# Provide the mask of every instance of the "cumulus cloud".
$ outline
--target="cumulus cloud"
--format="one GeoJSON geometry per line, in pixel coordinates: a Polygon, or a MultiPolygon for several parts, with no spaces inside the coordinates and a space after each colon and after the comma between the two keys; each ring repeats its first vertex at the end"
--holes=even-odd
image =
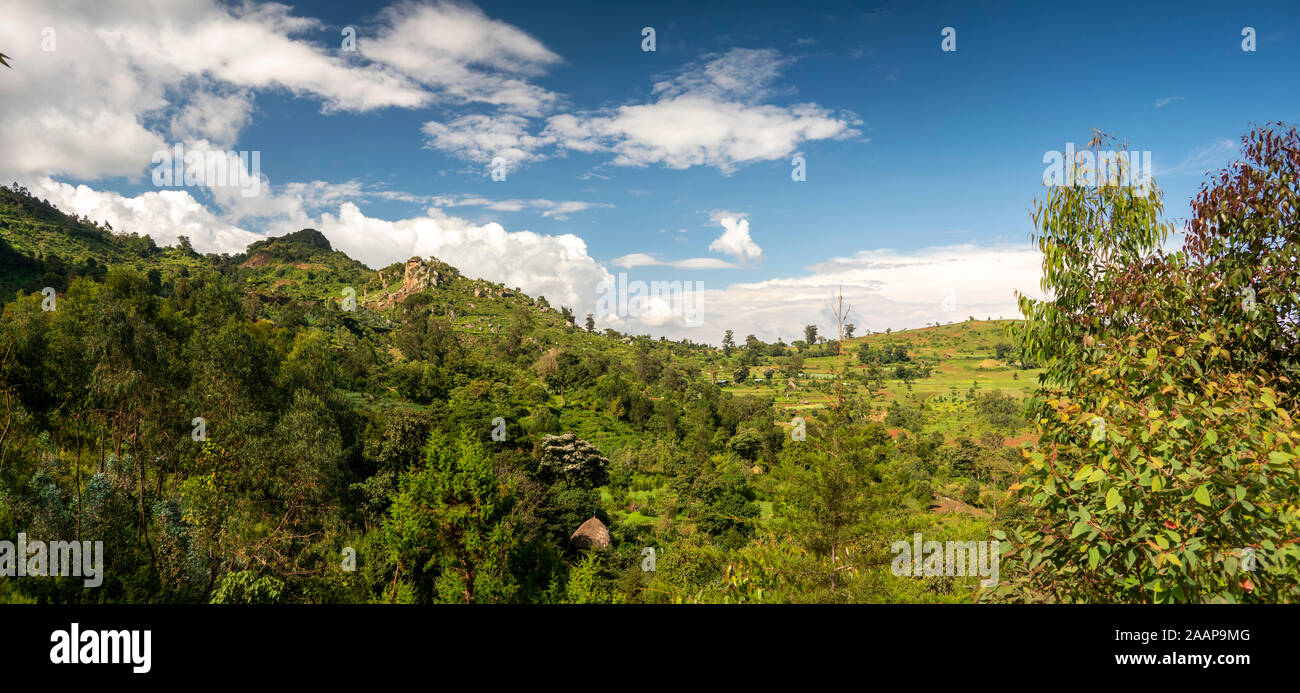
{"type": "MultiPolygon", "coordinates": [[[[184,235],[202,252],[238,252],[257,239],[310,226],[320,229],[337,248],[376,268],[415,255],[440,257],[470,275],[501,282],[588,313],[613,275],[589,255],[585,241],[573,234],[547,235],[449,216],[442,208],[475,206],[494,211],[532,211],[556,219],[608,204],[582,201],[421,195],[368,188],[357,181],[264,182],[260,196],[244,197],[237,188],[159,189],[132,196],[57,181],[61,175],[86,180],[147,177],[153,153],[179,140],[189,146],[232,149],[251,119],[260,92],[276,91],[315,100],[324,113],[466,105],[489,113],[454,114],[426,122],[421,131],[427,146],[479,164],[502,156],[510,169],[567,152],[601,153],[615,166],[715,167],[726,174],[745,164],[787,158],[806,142],[858,138],[858,116],[812,103],[776,103],[796,93],[779,82],[792,60],[773,50],[737,49],[706,57],[654,82],[648,101],[558,114],[563,98],[532,82],[563,60],[527,33],[463,4],[403,2],[379,12],[370,26],[358,26],[357,54],[311,36],[338,31],[283,4],[239,4],[205,0],[156,3],[110,0],[73,7],[34,0],[18,0],[6,6],[0,41],[15,66],[0,79],[0,177],[38,181],[28,188],[70,213],[110,222],[116,230],[147,233],[165,245],[184,235]],[[368,217],[357,204],[370,197],[432,204],[422,215],[396,220],[368,217]],[[41,50],[44,27],[55,29],[56,50],[41,50]],[[258,234],[244,227],[249,219],[263,222],[258,234]]],[[[900,327],[982,314],[1014,314],[1009,289],[1036,287],[1037,262],[1032,253],[964,246],[910,252],[868,251],[810,267],[808,275],[704,291],[707,319],[701,328],[679,319],[670,302],[650,302],[642,315],[610,315],[603,325],[716,340],[724,328],[774,338],[779,325],[801,326],[821,309],[833,288],[843,284],[865,316],[855,321],[864,328],[900,327]],[[952,287],[955,303],[934,295],[937,287],[952,287]]],[[[638,252],[612,261],[619,268],[725,269],[758,261],[764,256],[743,213],[715,217],[723,231],[708,248],[729,257],[673,260],[638,252]]]]}
{"type": "Polygon", "coordinates": [[[480,277],[523,289],[528,295],[545,295],[554,306],[564,305],[587,313],[595,308],[598,287],[613,276],[588,254],[585,241],[574,234],[548,235],[527,231],[507,231],[500,223],[475,224],[432,207],[420,216],[392,221],[366,216],[354,201],[339,203],[335,211],[311,215],[307,211],[345,197],[366,196],[360,184],[333,185],[320,182],[285,185],[278,194],[266,196],[280,214],[268,224],[267,233],[254,233],[213,214],[186,190],[149,191],[133,197],[43,178],[30,188],[33,195],[47,199],[65,212],[109,223],[118,232],[139,232],[150,236],[161,245],[175,245],[179,236],[187,236],[198,252],[239,253],[254,241],[310,227],[320,230],[335,248],[376,269],[415,256],[434,256],[451,264],[470,277],[480,277]]]}
{"type": "Polygon", "coordinates": [[[201,192],[220,209],[222,219],[235,224],[249,219],[273,219],[285,224],[305,222],[317,211],[336,206],[343,201],[365,199],[371,197],[400,198],[410,194],[397,191],[368,189],[357,180],[335,183],[320,180],[274,184],[260,169],[260,152],[228,150],[204,139],[185,142],[164,152],[169,156],[158,157],[149,175],[155,185],[174,186],[189,185],[197,193],[201,192]],[[184,179],[174,173],[170,180],[158,181],[178,161],[183,161],[184,179]]]}
{"type": "Polygon", "coordinates": [[[385,9],[379,15],[381,26],[375,39],[358,39],[358,48],[365,57],[387,65],[434,90],[442,100],[464,103],[484,103],[517,113],[537,116],[557,100],[557,95],[528,82],[526,78],[541,75],[550,67],[561,62],[561,58],[525,32],[507,23],[489,18],[480,10],[472,6],[444,2],[432,5],[405,2],[385,9]]]}
{"type": "Polygon", "coordinates": [[[264,219],[285,226],[301,227],[309,224],[314,214],[323,210],[336,207],[344,201],[363,200],[378,193],[368,192],[357,180],[335,183],[318,180],[307,182],[293,182],[282,184],[272,184],[264,178],[261,195],[246,198],[235,188],[212,189],[224,210],[223,218],[233,221],[242,221],[248,219],[264,219]]]}
{"type": "Polygon", "coordinates": [[[169,190],[151,191],[132,197],[109,191],[97,191],[85,185],[72,186],[46,177],[29,187],[32,194],[48,200],[66,213],[106,222],[119,232],[135,232],[151,236],[159,245],[175,245],[179,236],[187,236],[199,252],[237,252],[263,236],[224,221],[214,215],[186,190],[169,190]]]}
{"type": "Polygon", "coordinates": [[[183,142],[201,140],[208,141],[221,148],[232,148],[238,136],[249,120],[252,108],[251,95],[247,90],[224,95],[207,92],[198,92],[174,115],[170,123],[169,133],[174,140],[183,142]]]}
{"type": "MultiPolygon", "coordinates": [[[[361,27],[356,53],[313,41],[305,34],[327,29],[320,20],[295,15],[287,4],[234,4],[205,0],[151,3],[117,0],[71,5],[28,0],[7,4],[0,39],[14,66],[0,82],[0,150],[5,152],[0,170],[6,177],[73,176],[84,179],[139,176],[155,151],[167,148],[166,135],[178,141],[207,140],[228,148],[248,122],[256,92],[279,91],[319,100],[323,112],[425,107],[437,103],[483,103],[514,113],[538,115],[558,97],[526,81],[561,59],[524,32],[464,5],[400,3],[380,12],[374,27],[361,27]]],[[[463,152],[475,151],[455,129],[476,122],[461,120],[426,134],[463,152]]],[[[532,139],[517,133],[504,156],[522,161],[538,146],[532,139]]],[[[508,119],[497,121],[492,137],[509,136],[517,126],[508,119]]]]}
{"type": "Polygon", "coordinates": [[[344,203],[336,214],[323,214],[316,227],[340,250],[372,267],[380,267],[413,256],[437,256],[472,277],[482,277],[513,287],[519,287],[532,296],[544,295],[553,306],[563,305],[588,311],[595,305],[595,286],[611,277],[588,253],[585,241],[573,234],[545,235],[527,231],[508,231],[498,223],[477,224],[445,214],[433,207],[424,216],[393,221],[367,217],[354,203],[344,203]]]}
{"type": "Polygon", "coordinates": [[[762,249],[751,239],[749,221],[744,216],[725,212],[721,212],[714,215],[714,221],[724,227],[724,232],[709,245],[709,250],[723,253],[744,261],[756,261],[762,258],[762,249]]]}
{"type": "Polygon", "coordinates": [[[229,10],[218,4],[193,0],[175,6],[141,7],[133,13],[113,12],[118,24],[99,30],[117,55],[125,55],[152,74],[164,73],[160,65],[170,65],[178,76],[208,76],[220,83],[255,89],[284,89],[296,95],[311,96],[322,99],[324,110],[368,111],[388,107],[412,108],[428,104],[432,96],[407,76],[381,65],[351,63],[338,53],[297,37],[307,31],[324,27],[318,20],[291,15],[289,6],[280,4],[238,6],[229,10]]]}
{"type": "Polygon", "coordinates": [[[791,155],[802,142],[827,139],[848,139],[861,134],[854,126],[862,123],[853,113],[835,113],[812,102],[785,106],[760,103],[776,93],[772,85],[788,61],[772,50],[736,49],[687,68],[675,78],[655,83],[655,102],[557,115],[550,118],[541,136],[553,138],[559,147],[578,152],[613,152],[612,165],[640,167],[658,163],[677,170],[697,165],[713,166],[727,174],[746,163],[781,159],[791,155]]]}
{"type": "Polygon", "coordinates": [[[155,5],[110,0],[80,7],[21,0],[6,6],[4,23],[0,25],[0,42],[14,58],[14,68],[0,82],[0,114],[7,126],[0,132],[0,150],[7,152],[0,166],[13,175],[71,175],[86,179],[139,175],[153,152],[166,147],[162,133],[150,125],[171,109],[170,128],[182,134],[228,140],[247,118],[238,96],[217,96],[213,87],[283,87],[302,94],[310,92],[340,106],[417,105],[425,100],[420,90],[384,73],[352,67],[288,35],[306,27],[279,4],[237,15],[212,2],[198,0],[155,5]],[[187,93],[197,94],[188,107],[187,93]],[[204,114],[213,105],[219,113],[204,114]],[[54,43],[41,46],[43,37],[54,43]]]}
{"type": "Polygon", "coordinates": [[[33,194],[50,200],[65,212],[110,223],[115,230],[143,232],[165,246],[175,244],[179,236],[188,236],[198,252],[239,253],[254,241],[310,227],[320,230],[335,248],[376,269],[415,256],[434,256],[451,264],[470,277],[480,277],[522,289],[533,296],[544,295],[555,306],[563,305],[588,312],[594,309],[598,286],[612,275],[589,255],[584,240],[573,234],[547,235],[526,231],[508,231],[499,223],[476,224],[431,208],[420,216],[392,221],[366,216],[354,201],[339,203],[336,213],[324,212],[315,217],[306,211],[340,196],[365,195],[357,185],[333,186],[321,183],[291,185],[269,199],[287,211],[270,222],[265,234],[252,232],[215,216],[186,190],[151,191],[132,197],[45,179],[30,189],[33,194]]]}

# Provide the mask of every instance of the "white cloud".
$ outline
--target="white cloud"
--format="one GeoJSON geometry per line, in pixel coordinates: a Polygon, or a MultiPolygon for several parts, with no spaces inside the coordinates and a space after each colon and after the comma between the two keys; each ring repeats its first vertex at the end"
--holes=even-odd
{"type": "Polygon", "coordinates": [[[249,121],[252,109],[251,94],[245,90],[221,96],[210,92],[196,92],[190,99],[172,118],[169,131],[172,138],[177,141],[206,140],[221,148],[227,149],[233,147],[239,133],[249,121]]]}
{"type": "MultiPolygon", "coordinates": [[[[708,57],[654,84],[650,101],[532,120],[554,112],[562,98],[530,82],[562,61],[536,39],[469,6],[403,3],[378,13],[374,26],[358,26],[358,53],[341,52],[336,41],[320,44],[306,35],[327,27],[280,4],[240,5],[204,0],[147,3],[113,0],[70,6],[38,0],[19,0],[6,5],[0,43],[15,67],[0,76],[0,177],[38,180],[28,188],[68,212],[110,222],[117,230],[147,233],[164,245],[184,234],[202,252],[238,252],[262,236],[241,226],[245,219],[264,219],[271,235],[311,226],[322,230],[336,247],[375,267],[415,255],[440,257],[469,275],[499,281],[585,313],[594,309],[596,287],[612,277],[577,235],[541,235],[447,216],[440,207],[477,206],[496,211],[530,210],[557,219],[607,204],[578,201],[440,196],[423,215],[392,221],[365,216],[356,202],[371,196],[418,202],[430,199],[398,191],[370,190],[356,181],[264,184],[262,196],[246,198],[229,188],[204,188],[216,205],[209,210],[189,189],[161,189],[132,196],[56,181],[58,175],[94,179],[147,175],[151,155],[174,141],[232,149],[252,116],[258,93],[272,89],[318,101],[323,113],[468,103],[495,109],[489,114],[439,118],[423,126],[429,146],[481,164],[501,155],[512,168],[556,154],[554,149],[608,153],[614,166],[713,166],[726,173],[750,162],[784,159],[808,141],[856,138],[861,123],[853,113],[835,113],[815,103],[775,104],[794,92],[777,84],[790,61],[775,51],[740,49],[708,57]],[[56,29],[57,50],[41,51],[42,27],[56,29]]],[[[863,330],[910,326],[974,315],[1015,314],[1010,289],[1037,286],[1037,253],[963,246],[909,252],[871,251],[809,267],[809,274],[706,291],[706,325],[689,329],[661,310],[609,323],[634,332],[651,326],[713,341],[727,328],[771,338],[811,321],[835,287],[843,284],[864,316],[856,321],[863,330]],[[956,311],[940,311],[939,287],[952,287],[956,311]]],[[[715,217],[724,230],[709,248],[748,264],[763,257],[743,213],[715,217]]],[[[727,260],[712,258],[665,259],[633,253],[612,262],[620,267],[663,266],[686,270],[733,268],[727,260]]]]}
{"type": "Polygon", "coordinates": [[[762,258],[762,249],[752,240],[750,233],[749,220],[740,215],[723,212],[715,214],[714,221],[724,227],[724,232],[709,245],[709,250],[724,253],[743,261],[756,261],[762,258]]]}
{"type": "Polygon", "coordinates": [[[32,192],[58,205],[63,211],[110,222],[116,231],[144,231],[162,245],[176,244],[178,235],[188,235],[197,251],[239,253],[254,241],[308,227],[318,228],[330,241],[333,247],[372,267],[380,267],[415,256],[434,256],[451,264],[470,277],[480,277],[522,289],[532,296],[545,295],[553,306],[570,306],[580,315],[595,309],[596,287],[610,276],[607,270],[588,255],[585,242],[574,234],[544,235],[528,231],[508,232],[498,223],[476,224],[444,214],[436,208],[419,217],[391,221],[366,217],[352,201],[340,204],[337,214],[325,213],[316,218],[281,219],[272,223],[268,235],[253,233],[216,218],[185,190],[152,191],[130,198],[111,192],[97,192],[83,185],[77,187],[44,179],[32,192]]]}
{"type": "Polygon", "coordinates": [[[13,58],[13,66],[0,81],[0,116],[7,125],[0,133],[0,150],[7,153],[0,165],[7,174],[23,176],[70,175],[88,179],[139,175],[154,151],[165,148],[162,132],[154,128],[159,116],[180,134],[229,141],[248,119],[240,89],[281,88],[322,99],[328,107],[363,110],[387,106],[415,106],[428,102],[428,95],[406,79],[381,68],[351,65],[292,35],[316,24],[290,15],[285,5],[266,5],[254,10],[231,10],[210,0],[144,4],[122,0],[107,0],[89,5],[20,0],[6,5],[4,22],[0,26],[0,43],[13,58]],[[43,29],[53,29],[54,50],[42,50],[43,29]]]}
{"type": "Polygon", "coordinates": [[[690,67],[673,79],[655,84],[656,102],[551,116],[542,136],[554,138],[561,148],[581,152],[614,152],[613,165],[640,167],[658,163],[677,170],[697,165],[713,166],[728,174],[742,164],[786,158],[802,143],[815,140],[852,138],[862,133],[853,127],[862,123],[851,113],[836,114],[814,103],[783,106],[759,103],[775,93],[771,85],[788,61],[772,50],[737,49],[690,67]]]}
{"type": "Polygon", "coordinates": [[[736,264],[715,258],[702,257],[671,261],[662,260],[652,255],[644,253],[634,253],[618,257],[609,262],[613,265],[629,269],[641,266],[666,266],[681,269],[701,270],[712,269],[726,269],[737,268],[736,264]]]}
{"type": "MultiPolygon", "coordinates": [[[[358,52],[341,51],[341,36],[321,45],[303,35],[327,28],[319,20],[294,15],[287,4],[231,4],[210,0],[180,0],[164,3],[106,0],[90,4],[19,0],[6,5],[0,40],[13,65],[0,82],[0,117],[6,125],[0,132],[0,175],[10,178],[68,175],[84,179],[138,176],[148,166],[151,153],[167,147],[164,135],[182,141],[207,140],[228,148],[247,124],[256,92],[276,90],[319,100],[323,112],[423,107],[438,102],[482,102],[514,113],[537,114],[555,102],[556,96],[525,81],[561,59],[516,28],[462,5],[401,3],[380,12],[375,27],[359,26],[358,52]],[[54,29],[54,51],[42,50],[43,29],[54,29]]],[[[507,155],[522,161],[536,147],[528,137],[519,135],[507,155]]],[[[509,132],[510,120],[494,132],[509,132]]]]}
{"type": "MultiPolygon", "coordinates": [[[[380,190],[368,190],[357,180],[335,183],[320,180],[274,184],[260,171],[260,153],[229,150],[205,140],[183,142],[185,159],[196,154],[202,156],[207,165],[193,167],[197,189],[206,192],[222,211],[221,218],[234,224],[249,219],[276,219],[283,223],[306,223],[313,213],[335,206],[346,200],[365,199],[372,196],[390,199],[409,196],[409,193],[380,190]],[[222,167],[213,165],[214,159],[224,162],[224,178],[222,167]],[[214,175],[218,178],[209,180],[214,175]]],[[[174,148],[169,151],[174,162],[178,152],[174,148]]],[[[190,163],[185,164],[188,177],[190,163]]],[[[172,179],[178,187],[181,181],[172,179]]],[[[166,161],[154,167],[167,165],[166,161]]]]}
{"type": "Polygon", "coordinates": [[[263,177],[262,194],[244,198],[236,188],[213,188],[212,192],[224,211],[223,218],[235,222],[247,219],[269,219],[281,224],[295,224],[301,227],[309,224],[314,214],[328,208],[333,208],[345,201],[362,200],[372,195],[356,180],[333,184],[325,181],[295,182],[274,185],[263,177]]]}
{"type": "Polygon", "coordinates": [[[233,86],[260,89],[285,89],[296,95],[309,95],[323,99],[325,110],[367,111],[387,107],[415,108],[431,102],[431,95],[408,77],[379,65],[361,65],[350,62],[331,46],[330,50],[293,37],[306,31],[323,27],[317,20],[290,15],[291,7],[279,4],[247,6],[229,11],[218,5],[194,0],[180,4],[187,12],[164,5],[171,12],[149,7],[138,10],[132,21],[99,30],[118,54],[130,55],[133,61],[155,72],[162,72],[161,65],[169,65],[181,75],[204,75],[233,86]]]}
{"type": "Polygon", "coordinates": [[[757,49],[735,48],[722,55],[709,55],[684,69],[674,78],[656,83],[653,88],[654,92],[668,98],[690,95],[705,97],[720,101],[735,101],[751,103],[773,95],[772,85],[777,79],[784,68],[793,63],[792,59],[784,58],[774,49],[757,49]]]}
{"type": "Polygon", "coordinates": [[[366,193],[357,182],[337,185],[320,182],[284,185],[278,195],[267,195],[268,207],[260,211],[275,215],[264,234],[251,232],[214,215],[186,190],[149,191],[134,197],[43,179],[30,188],[33,195],[48,199],[64,212],[110,223],[115,231],[145,233],[162,245],[175,245],[178,236],[188,236],[198,252],[239,253],[254,241],[310,227],[320,230],[335,248],[376,269],[415,256],[434,256],[455,266],[469,277],[480,277],[523,289],[527,294],[546,296],[553,306],[570,306],[581,313],[594,310],[598,285],[612,275],[589,255],[584,240],[573,234],[547,235],[526,231],[509,232],[498,223],[476,224],[430,207],[424,215],[395,221],[367,217],[353,201],[342,202],[335,213],[308,214],[308,210],[348,197],[364,197],[366,193]]]}
{"type": "Polygon", "coordinates": [[[857,326],[859,335],[869,330],[916,328],[937,322],[962,321],[968,317],[1019,318],[1014,291],[1019,290],[1032,297],[1040,297],[1041,255],[1034,248],[963,245],[921,248],[915,251],[869,250],[811,265],[807,275],[732,284],[723,289],[706,290],[703,299],[704,324],[700,327],[670,329],[668,335],[718,344],[724,330],[731,329],[739,335],[754,334],[766,340],[799,338],[797,332],[805,324],[816,323],[826,331],[833,325],[828,309],[831,296],[842,288],[846,302],[854,308],[849,320],[857,326]]]}
{"type": "Polygon", "coordinates": [[[494,200],[478,196],[466,195],[438,195],[429,198],[430,203],[438,207],[456,207],[465,206],[480,207],[496,211],[516,212],[528,210],[537,212],[544,218],[548,217],[560,220],[568,220],[568,215],[596,208],[613,208],[613,204],[581,201],[556,201],[545,199],[506,199],[494,200]]]}
{"type": "Polygon", "coordinates": [[[547,68],[561,62],[561,58],[521,30],[504,22],[488,18],[478,8],[444,2],[432,5],[403,2],[380,12],[381,27],[376,38],[358,38],[359,51],[366,57],[385,64],[435,90],[444,101],[486,103],[516,113],[539,115],[557,100],[556,95],[526,81],[525,77],[541,75],[547,68]]]}
{"type": "Polygon", "coordinates": [[[612,153],[614,166],[714,166],[727,173],[746,163],[784,158],[804,141],[854,137],[858,120],[851,114],[836,114],[813,103],[779,106],[766,101],[791,90],[774,88],[780,73],[791,61],[773,50],[738,49],[712,55],[655,84],[653,102],[555,116],[536,126],[529,120],[554,112],[562,98],[530,82],[563,60],[534,37],[469,5],[402,2],[380,11],[371,26],[358,26],[357,52],[342,51],[337,38],[320,43],[314,38],[329,27],[280,3],[232,5],[212,0],[184,0],[156,5],[114,0],[74,8],[32,0],[19,0],[7,8],[0,41],[13,56],[14,67],[0,82],[0,116],[7,125],[0,134],[0,177],[72,176],[88,180],[117,177],[137,178],[149,164],[149,157],[173,141],[205,140],[225,149],[233,146],[250,118],[258,92],[279,91],[319,100],[323,112],[425,107],[434,104],[481,104],[495,109],[492,113],[465,114],[429,121],[422,127],[428,146],[480,164],[501,156],[509,170],[552,155],[557,145],[567,150],[612,153]],[[40,50],[41,29],[56,29],[56,51],[40,50]]]}
{"type": "Polygon", "coordinates": [[[1178,96],[1176,97],[1166,97],[1157,99],[1154,103],[1154,107],[1158,109],[1163,107],[1173,102],[1183,100],[1185,97],[1178,96]]]}
{"type": "Polygon", "coordinates": [[[546,158],[538,151],[543,147],[554,142],[554,138],[549,136],[534,136],[527,133],[528,121],[521,116],[509,114],[493,116],[476,114],[461,117],[446,123],[431,121],[425,123],[421,130],[429,138],[426,147],[440,150],[469,161],[487,163],[498,157],[504,161],[506,172],[515,170],[523,163],[546,158]]]}
{"type": "Polygon", "coordinates": [[[395,221],[366,217],[354,203],[341,204],[337,214],[323,214],[315,225],[331,242],[334,247],[372,267],[380,267],[415,256],[434,256],[456,267],[467,276],[484,278],[522,289],[532,296],[544,295],[553,306],[570,306],[577,312],[590,311],[595,305],[595,287],[610,276],[608,271],[588,255],[585,241],[573,234],[545,235],[527,231],[508,232],[499,223],[477,224],[445,214],[433,207],[423,216],[395,221]]]}
{"type": "Polygon", "coordinates": [[[150,191],[134,197],[127,197],[115,192],[94,190],[84,185],[74,186],[54,181],[47,177],[30,187],[32,194],[48,200],[66,213],[107,222],[118,232],[135,232],[151,236],[159,245],[176,245],[178,236],[188,236],[198,252],[240,252],[249,244],[264,237],[217,218],[187,191],[181,190],[150,191]]]}

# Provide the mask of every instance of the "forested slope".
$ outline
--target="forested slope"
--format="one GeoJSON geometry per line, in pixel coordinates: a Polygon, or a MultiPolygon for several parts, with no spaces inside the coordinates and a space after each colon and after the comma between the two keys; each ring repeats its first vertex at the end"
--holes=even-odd
{"type": "Polygon", "coordinates": [[[0,336],[0,535],[104,541],[107,566],[103,587],[87,588],[74,578],[0,579],[0,600],[67,602],[846,602],[1295,600],[1297,587],[1296,344],[1296,133],[1278,129],[1246,138],[1248,167],[1226,171],[1205,187],[1185,252],[1163,254],[1159,190],[1062,189],[1052,192],[1036,218],[1052,301],[1021,301],[1027,321],[967,321],[862,335],[847,321],[808,327],[793,344],[738,338],[719,324],[720,348],[602,330],[561,307],[425,257],[369,269],[310,229],[255,243],[238,256],[199,255],[185,242],[161,249],[138,229],[126,234],[63,214],[17,187],[0,190],[0,284],[5,290],[0,336]],[[893,547],[921,533],[927,542],[1003,540],[1004,561],[996,589],[979,590],[979,575],[899,575],[893,547]],[[1260,566],[1243,574],[1246,553],[1260,566]]]}

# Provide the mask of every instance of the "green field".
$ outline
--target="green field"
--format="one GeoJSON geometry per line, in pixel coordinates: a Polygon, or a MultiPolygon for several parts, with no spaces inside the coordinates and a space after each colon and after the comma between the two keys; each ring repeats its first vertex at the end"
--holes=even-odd
{"type": "MultiPolygon", "coordinates": [[[[844,339],[842,362],[851,376],[844,381],[845,391],[868,399],[883,412],[895,402],[940,413],[926,424],[924,432],[939,431],[949,440],[961,437],[977,438],[991,428],[980,421],[966,397],[968,393],[998,392],[1019,399],[1035,386],[1040,369],[1021,368],[1014,360],[998,359],[997,345],[1009,345],[1013,338],[1004,332],[1014,326],[1014,321],[973,321],[844,339]],[[863,343],[877,347],[887,344],[903,345],[914,362],[931,365],[931,375],[909,382],[894,378],[886,367],[880,388],[868,380],[869,366],[860,362],[856,354],[863,343]]],[[[816,356],[803,360],[802,375],[791,378],[781,372],[783,357],[766,357],[762,365],[749,367],[749,379],[743,384],[728,383],[723,389],[734,394],[773,398],[779,424],[784,416],[823,408],[836,397],[834,375],[840,356],[816,356]],[[778,370],[767,382],[762,377],[766,369],[778,370]]]]}

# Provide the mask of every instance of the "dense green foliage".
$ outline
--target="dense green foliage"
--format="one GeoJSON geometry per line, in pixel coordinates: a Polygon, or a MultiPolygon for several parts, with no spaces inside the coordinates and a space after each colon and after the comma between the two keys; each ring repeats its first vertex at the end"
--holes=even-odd
{"type": "Polygon", "coordinates": [[[1058,188],[1036,214],[1048,301],[1020,300],[1028,321],[1021,336],[1026,348],[1048,365],[1033,409],[1040,433],[1019,492],[1035,510],[1031,517],[1011,527],[1013,580],[1000,589],[1002,597],[1050,601],[1293,601],[1300,597],[1300,527],[1296,413],[1297,281],[1300,229],[1296,216],[1300,139],[1294,129],[1259,130],[1243,138],[1245,158],[1202,190],[1185,250],[1167,254],[1160,249],[1168,229],[1158,221],[1161,204],[1158,188],[1143,192],[1130,187],[1058,188]]]}
{"type": "Polygon", "coordinates": [[[373,271],[339,252],[313,229],[255,243],[239,255],[199,255],[184,241],[172,248],[65,215],[15,185],[0,190],[0,536],[104,541],[104,586],[86,589],[77,578],[0,578],[0,601],[284,603],[306,602],[523,603],[1110,601],[1296,600],[1296,334],[1297,312],[1296,132],[1268,130],[1247,137],[1246,162],[1204,189],[1184,252],[1164,253],[1159,192],[1117,188],[1056,188],[1035,215],[1049,301],[1022,300],[1024,323],[974,321],[865,335],[849,324],[807,325],[793,344],[721,333],[721,348],[599,329],[591,316],[579,326],[572,310],[419,257],[373,271]],[[917,533],[929,541],[1006,539],[1000,586],[982,591],[975,576],[895,575],[891,545],[917,533]],[[596,527],[582,545],[571,541],[580,526],[596,527]]]}

